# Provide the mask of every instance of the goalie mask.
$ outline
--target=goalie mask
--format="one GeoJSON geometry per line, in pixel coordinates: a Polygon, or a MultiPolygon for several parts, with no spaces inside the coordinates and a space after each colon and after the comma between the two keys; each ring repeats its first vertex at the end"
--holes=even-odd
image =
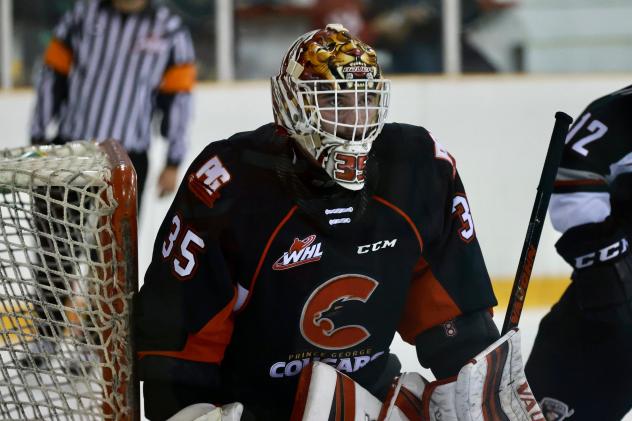
{"type": "Polygon", "coordinates": [[[316,30],[303,35],[294,42],[284,57],[279,74],[271,79],[274,116],[276,124],[283,127],[325,170],[339,185],[352,190],[361,190],[364,184],[364,173],[370,148],[382,129],[387,112],[389,99],[390,81],[382,78],[375,51],[369,46],[353,36],[341,25],[330,24],[324,29],[316,30]]]}

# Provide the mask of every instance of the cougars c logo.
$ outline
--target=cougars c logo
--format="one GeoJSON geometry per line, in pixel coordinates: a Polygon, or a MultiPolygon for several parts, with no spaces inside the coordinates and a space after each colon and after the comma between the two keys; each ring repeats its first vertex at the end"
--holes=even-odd
{"type": "Polygon", "coordinates": [[[354,320],[363,313],[362,308],[378,285],[377,281],[362,275],[342,275],[328,281],[316,289],[309,297],[303,308],[300,325],[302,336],[312,344],[325,349],[336,350],[352,347],[366,340],[370,335],[366,328],[359,324],[363,320],[354,320]]]}

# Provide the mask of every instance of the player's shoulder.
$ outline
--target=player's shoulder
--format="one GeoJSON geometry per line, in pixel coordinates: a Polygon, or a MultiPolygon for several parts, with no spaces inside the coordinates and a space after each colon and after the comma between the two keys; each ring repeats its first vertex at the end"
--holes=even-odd
{"type": "Polygon", "coordinates": [[[431,158],[434,154],[437,142],[435,138],[430,131],[423,127],[409,124],[399,123],[390,123],[384,125],[383,130],[374,145],[380,153],[391,158],[395,159],[414,160],[431,158]]]}
{"type": "Polygon", "coordinates": [[[160,22],[162,22],[162,27],[165,33],[170,34],[174,34],[180,31],[187,29],[181,16],[168,6],[164,4],[159,4],[154,6],[153,12],[156,19],[160,22]]]}
{"type": "Polygon", "coordinates": [[[280,146],[275,144],[274,133],[275,128],[273,124],[266,124],[254,130],[241,132],[235,134],[225,139],[210,142],[197,156],[196,161],[203,160],[209,157],[216,155],[227,161],[239,161],[239,158],[251,151],[267,152],[273,155],[280,146]]]}
{"type": "Polygon", "coordinates": [[[596,117],[624,122],[628,122],[630,113],[632,112],[632,85],[630,85],[596,99],[590,103],[586,109],[592,116],[596,117]]]}
{"type": "Polygon", "coordinates": [[[627,165],[627,157],[632,151],[632,144],[628,142],[629,134],[632,129],[632,121],[629,117],[632,113],[632,85],[631,85],[599,98],[590,103],[586,108],[576,119],[569,132],[562,161],[562,167],[602,174],[609,174],[614,170],[612,166],[627,165]]]}
{"type": "Polygon", "coordinates": [[[427,129],[421,126],[402,123],[388,123],[384,125],[381,133],[379,139],[383,139],[389,142],[397,142],[398,146],[410,149],[415,149],[426,147],[432,142],[432,137],[427,129]]]}
{"type": "Polygon", "coordinates": [[[452,199],[447,197],[452,193],[458,180],[455,160],[442,144],[438,142],[433,134],[423,127],[406,124],[386,124],[381,135],[374,144],[375,153],[369,158],[367,179],[374,194],[387,200],[408,215],[421,232],[429,238],[435,238],[442,223],[432,224],[427,221],[440,221],[444,216],[446,201],[452,199]]]}
{"type": "Polygon", "coordinates": [[[85,11],[89,9],[90,7],[97,8],[98,6],[97,2],[95,2],[88,0],[83,0],[79,1],[76,1],[73,6],[67,13],[69,13],[77,15],[81,15],[85,13],[85,11]]]}
{"type": "Polygon", "coordinates": [[[198,154],[188,169],[184,181],[187,185],[189,190],[201,201],[206,204],[212,206],[215,200],[221,195],[225,197],[243,197],[257,195],[276,184],[275,160],[282,145],[278,138],[274,138],[274,126],[269,124],[252,131],[238,133],[226,139],[211,142],[198,154]]]}
{"type": "Polygon", "coordinates": [[[88,0],[83,0],[81,1],[76,1],[71,9],[67,10],[63,18],[62,17],[62,22],[66,21],[70,23],[75,24],[79,23],[85,19],[89,14],[94,14],[99,8],[99,2],[88,0]]]}
{"type": "Polygon", "coordinates": [[[385,125],[374,146],[376,155],[381,164],[386,166],[395,165],[399,166],[404,165],[411,166],[419,171],[432,172],[453,173],[455,169],[455,160],[442,143],[426,128],[414,125],[401,123],[390,123],[385,125]]]}

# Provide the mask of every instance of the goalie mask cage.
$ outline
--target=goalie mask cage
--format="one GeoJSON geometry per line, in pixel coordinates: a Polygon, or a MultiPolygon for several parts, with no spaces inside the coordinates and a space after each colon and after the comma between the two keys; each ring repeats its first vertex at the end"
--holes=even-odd
{"type": "Polygon", "coordinates": [[[79,141],[66,144],[29,147],[0,151],[0,420],[139,420],[139,388],[134,368],[134,352],[132,338],[132,296],[137,289],[136,174],[129,159],[118,143],[110,140],[102,143],[79,141]]]}

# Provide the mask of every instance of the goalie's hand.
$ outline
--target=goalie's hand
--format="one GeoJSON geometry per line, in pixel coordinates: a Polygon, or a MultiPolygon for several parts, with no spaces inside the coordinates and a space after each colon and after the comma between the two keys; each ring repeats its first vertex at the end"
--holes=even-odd
{"type": "Polygon", "coordinates": [[[206,403],[200,403],[191,405],[181,410],[166,421],[240,421],[243,410],[243,404],[236,402],[219,407],[206,403]]]}
{"type": "Polygon", "coordinates": [[[385,402],[380,415],[379,421],[406,421],[410,420],[449,421],[507,420],[512,421],[546,421],[532,393],[525,377],[520,348],[520,337],[517,328],[506,334],[479,354],[461,369],[457,377],[429,383],[417,373],[404,373],[395,382],[385,402]]]}

